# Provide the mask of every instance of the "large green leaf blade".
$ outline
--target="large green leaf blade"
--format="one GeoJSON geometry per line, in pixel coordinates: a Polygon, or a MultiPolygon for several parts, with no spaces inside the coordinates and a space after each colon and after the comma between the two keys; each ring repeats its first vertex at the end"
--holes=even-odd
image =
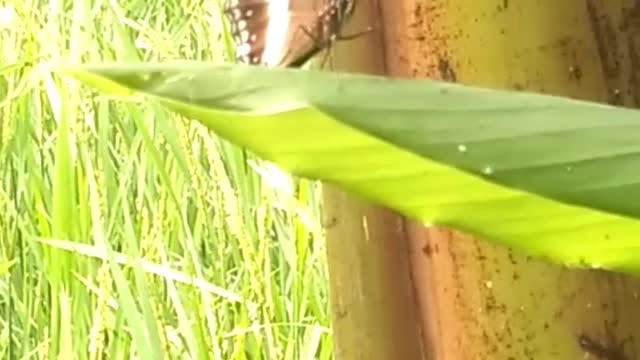
{"type": "Polygon", "coordinates": [[[112,91],[115,85],[152,96],[180,113],[198,120],[218,133],[297,174],[331,182],[424,222],[449,225],[522,250],[568,264],[585,264],[632,272],[640,271],[640,261],[637,257],[640,207],[635,200],[640,176],[634,169],[640,146],[639,112],[596,104],[546,96],[464,87],[454,84],[353,75],[238,66],[218,66],[190,63],[175,63],[160,65],[113,65],[68,69],[63,70],[89,84],[112,91]]]}

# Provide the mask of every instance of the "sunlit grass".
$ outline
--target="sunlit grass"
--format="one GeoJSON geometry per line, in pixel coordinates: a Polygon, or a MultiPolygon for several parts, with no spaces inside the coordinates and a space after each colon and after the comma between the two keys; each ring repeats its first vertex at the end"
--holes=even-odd
{"type": "Polygon", "coordinates": [[[130,104],[111,100],[76,83],[51,75],[42,64],[49,62],[78,63],[82,62],[193,59],[224,62],[228,52],[216,1],[22,1],[0,1],[0,359],[130,359],[306,359],[331,357],[324,241],[318,219],[319,188],[312,183],[293,179],[254,158],[246,162],[242,150],[217,139],[211,132],[195,123],[178,117],[155,104],[130,104]]]}

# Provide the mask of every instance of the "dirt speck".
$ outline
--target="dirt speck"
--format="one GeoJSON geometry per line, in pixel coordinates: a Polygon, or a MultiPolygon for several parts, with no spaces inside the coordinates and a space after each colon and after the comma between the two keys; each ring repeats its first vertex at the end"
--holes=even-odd
{"type": "Polygon", "coordinates": [[[433,252],[433,250],[430,244],[428,243],[422,247],[422,251],[425,256],[430,257],[432,256],[433,252]]]}

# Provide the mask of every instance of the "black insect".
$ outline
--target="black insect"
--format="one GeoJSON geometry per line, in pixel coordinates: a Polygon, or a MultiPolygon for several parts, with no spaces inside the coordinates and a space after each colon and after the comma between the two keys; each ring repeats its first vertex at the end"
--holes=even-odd
{"type": "Polygon", "coordinates": [[[626,339],[620,342],[616,341],[615,337],[607,321],[605,323],[605,329],[609,340],[605,342],[600,342],[585,334],[580,334],[577,339],[580,347],[584,352],[600,360],[633,360],[625,354],[624,347],[625,342],[630,339],[626,339]]]}

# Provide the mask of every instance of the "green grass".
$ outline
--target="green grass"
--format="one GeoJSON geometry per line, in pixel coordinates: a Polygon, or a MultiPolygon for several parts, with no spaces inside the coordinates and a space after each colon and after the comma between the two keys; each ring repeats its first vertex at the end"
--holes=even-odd
{"type": "Polygon", "coordinates": [[[229,50],[216,1],[199,2],[186,0],[146,1],[34,1],[0,0],[0,359],[293,359],[332,358],[323,232],[319,220],[319,187],[314,183],[294,179],[251,156],[246,162],[242,150],[222,141],[195,122],[182,119],[151,102],[143,106],[110,99],[46,71],[46,62],[78,62],[187,59],[224,61],[229,50]]]}

